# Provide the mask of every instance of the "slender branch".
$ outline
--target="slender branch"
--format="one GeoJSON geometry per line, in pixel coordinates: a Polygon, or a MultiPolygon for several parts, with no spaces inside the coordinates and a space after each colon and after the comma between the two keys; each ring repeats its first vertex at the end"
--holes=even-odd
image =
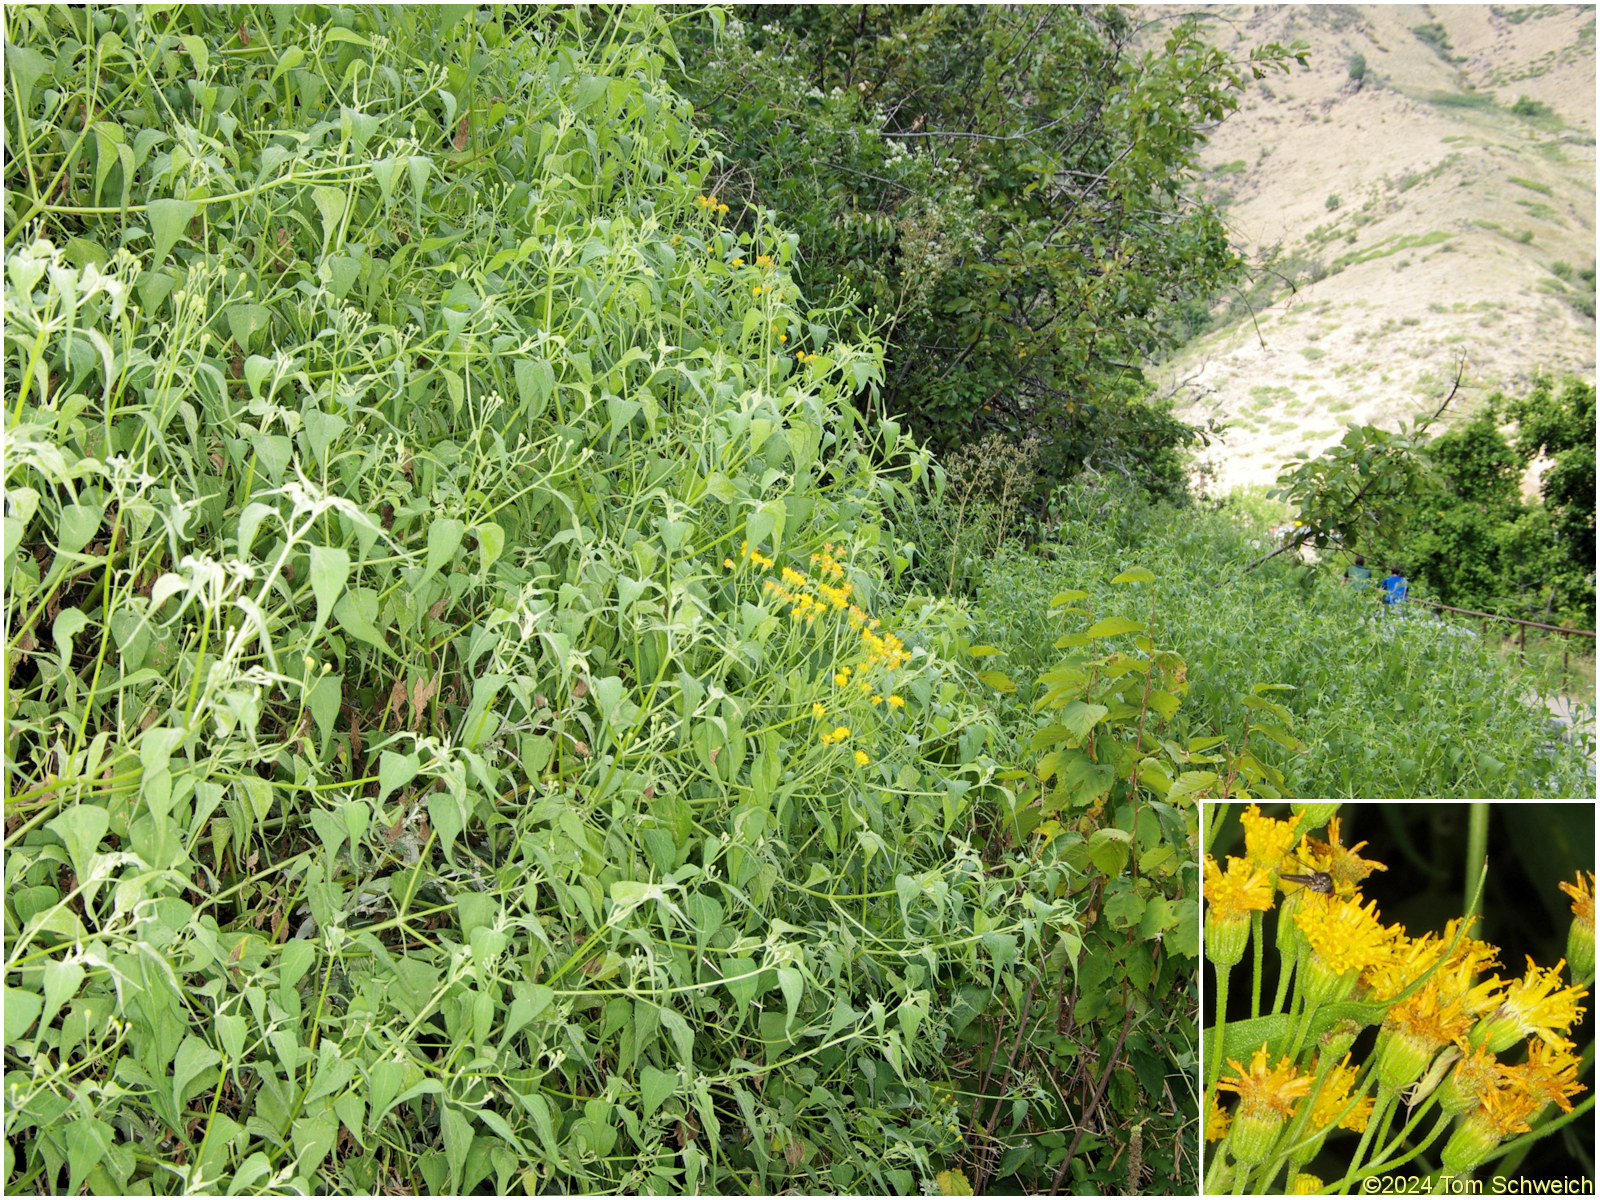
{"type": "Polygon", "coordinates": [[[1125,1008],[1125,1016],[1116,1044],[1108,1058],[1093,1096],[1078,1123],[1077,1131],[1050,1189],[1049,1195],[1058,1195],[1079,1145],[1088,1129],[1092,1116],[1098,1109],[1111,1077],[1114,1072],[1132,1022],[1133,1012],[1127,1004],[1128,983],[1124,978],[1122,1001],[1125,1008]]]}

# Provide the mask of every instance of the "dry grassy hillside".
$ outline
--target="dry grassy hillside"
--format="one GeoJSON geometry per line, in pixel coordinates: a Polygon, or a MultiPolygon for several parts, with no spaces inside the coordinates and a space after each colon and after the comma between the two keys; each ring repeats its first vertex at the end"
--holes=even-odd
{"type": "MultiPolygon", "coordinates": [[[[1472,412],[1495,388],[1518,389],[1540,371],[1594,376],[1593,274],[1595,254],[1595,9],[1576,6],[1232,6],[1203,10],[1223,48],[1303,38],[1311,47],[1310,68],[1264,79],[1216,132],[1203,158],[1208,190],[1227,199],[1227,218],[1253,261],[1293,279],[1295,290],[1271,298],[1257,289],[1253,322],[1241,305],[1154,372],[1165,388],[1177,386],[1190,419],[1217,418],[1228,432],[1206,455],[1215,470],[1212,491],[1271,481],[1287,459],[1337,440],[1347,422],[1393,425],[1437,406],[1464,354],[1468,373],[1454,417],[1472,412]]],[[[1146,18],[1164,20],[1188,10],[1145,7],[1146,18]]]]}

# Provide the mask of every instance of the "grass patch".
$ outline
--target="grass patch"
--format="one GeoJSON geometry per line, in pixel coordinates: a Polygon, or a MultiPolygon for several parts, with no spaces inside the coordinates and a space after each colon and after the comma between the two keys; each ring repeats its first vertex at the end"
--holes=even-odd
{"type": "Polygon", "coordinates": [[[1273,386],[1259,385],[1251,388],[1249,394],[1254,402],[1258,405],[1270,405],[1277,402],[1289,401],[1294,398],[1293,390],[1285,386],[1273,386]]]}
{"type": "Polygon", "coordinates": [[[1433,91],[1422,99],[1440,108],[1486,110],[1497,108],[1492,93],[1472,93],[1433,91]]]}
{"type": "Polygon", "coordinates": [[[1334,260],[1333,268],[1341,270],[1395,254],[1411,249],[1439,244],[1447,241],[1452,235],[1442,231],[1433,231],[1423,235],[1392,235],[1364,250],[1347,253],[1334,260]]]}
{"type": "MultiPolygon", "coordinates": [[[[1259,682],[1286,683],[1292,689],[1275,694],[1292,712],[1292,733],[1309,747],[1303,754],[1264,740],[1254,748],[1285,775],[1285,794],[1336,797],[1357,794],[1424,796],[1588,795],[1593,783],[1581,748],[1550,759],[1540,752],[1546,738],[1543,715],[1506,700],[1520,694],[1521,676],[1477,638],[1459,636],[1432,620],[1383,621],[1374,598],[1341,587],[1336,569],[1298,567],[1284,557],[1245,575],[1238,568],[1259,555],[1259,515],[1244,527],[1227,513],[1132,512],[1102,489],[1081,493],[1082,518],[1071,521],[1072,543],[1048,547],[1045,556],[1009,552],[996,558],[984,590],[979,633],[985,642],[1007,650],[1011,678],[1032,681],[1055,663],[1043,649],[1060,628],[1044,620],[1040,602],[1067,586],[1090,592],[1083,605],[1098,617],[1133,609],[1125,591],[1106,582],[1130,560],[1144,564],[1160,581],[1161,628],[1190,665],[1189,693],[1169,736],[1205,736],[1213,730],[1185,722],[1190,704],[1209,696],[1215,707],[1195,707],[1194,713],[1223,711],[1259,682]],[[1481,760],[1478,747],[1496,746],[1492,761],[1481,760]],[[1369,794],[1369,778],[1394,790],[1369,794]]],[[[1031,704],[1039,685],[1029,684],[1006,703],[1031,704]]]]}
{"type": "Polygon", "coordinates": [[[1300,352],[1305,359],[1310,362],[1314,362],[1318,361],[1326,356],[1326,351],[1319,347],[1311,346],[1301,347],[1300,352]]]}
{"type": "MultiPolygon", "coordinates": [[[[1526,210],[1532,218],[1549,221],[1565,228],[1565,223],[1560,220],[1557,211],[1547,204],[1519,199],[1515,203],[1526,210]]],[[[1526,242],[1530,238],[1524,238],[1519,234],[1517,239],[1526,242]]]]}
{"type": "Polygon", "coordinates": [[[1508,181],[1519,186],[1539,193],[1546,196],[1553,196],[1553,191],[1549,186],[1537,181],[1517,176],[1511,176],[1508,181]]]}

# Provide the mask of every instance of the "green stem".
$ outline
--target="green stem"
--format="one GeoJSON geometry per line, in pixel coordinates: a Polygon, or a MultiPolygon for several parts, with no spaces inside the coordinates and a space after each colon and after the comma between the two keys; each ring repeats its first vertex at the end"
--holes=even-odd
{"type": "MultiPolygon", "coordinates": [[[[1260,1000],[1264,950],[1263,939],[1264,917],[1261,912],[1253,912],[1252,918],[1253,968],[1251,1003],[1251,1016],[1253,1020],[1260,1016],[1260,1000]]],[[[1283,985],[1280,977],[1280,992],[1283,985]]]]}
{"type": "Polygon", "coordinates": [[[1209,1069],[1207,1073],[1206,1092],[1208,1102],[1205,1111],[1209,1112],[1216,1079],[1220,1075],[1224,1034],[1227,1018],[1230,966],[1217,966],[1215,971],[1217,996],[1216,1015],[1213,1027],[1213,1040],[1212,1051],[1208,1058],[1209,1069]]]}
{"type": "Polygon", "coordinates": [[[1479,866],[1485,862],[1488,838],[1489,807],[1486,802],[1474,802],[1469,807],[1469,818],[1466,878],[1463,917],[1467,919],[1478,914],[1480,907],[1479,901],[1480,893],[1474,886],[1474,880],[1479,866]]]}
{"type": "Polygon", "coordinates": [[[1390,1116],[1398,1095],[1394,1090],[1380,1083],[1377,1102],[1354,1156],[1351,1160],[1351,1174],[1357,1173],[1381,1125],[1385,1133],[1377,1139],[1380,1143],[1385,1140],[1390,1116]]]}

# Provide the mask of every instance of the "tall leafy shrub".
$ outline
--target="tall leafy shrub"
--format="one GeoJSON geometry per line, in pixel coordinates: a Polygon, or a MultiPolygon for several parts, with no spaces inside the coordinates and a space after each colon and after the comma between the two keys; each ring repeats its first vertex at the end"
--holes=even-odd
{"type": "Polygon", "coordinates": [[[1138,363],[1163,343],[1172,310],[1233,280],[1242,266],[1213,207],[1193,198],[1194,161],[1208,128],[1232,112],[1249,75],[1286,67],[1303,49],[1263,45],[1238,62],[1206,43],[1195,20],[1179,21],[1139,48],[1139,22],[1122,7],[866,6],[764,6],[742,10],[713,36],[713,17],[685,28],[684,88],[727,151],[718,189],[774,205],[802,235],[807,281],[823,292],[848,291],[873,312],[889,346],[883,402],[942,450],[984,431],[1040,432],[1050,449],[1046,470],[1059,478],[1089,463],[1126,469],[1157,491],[1183,491],[1183,472],[1173,451],[1197,435],[1148,396],[1138,363]]]}

